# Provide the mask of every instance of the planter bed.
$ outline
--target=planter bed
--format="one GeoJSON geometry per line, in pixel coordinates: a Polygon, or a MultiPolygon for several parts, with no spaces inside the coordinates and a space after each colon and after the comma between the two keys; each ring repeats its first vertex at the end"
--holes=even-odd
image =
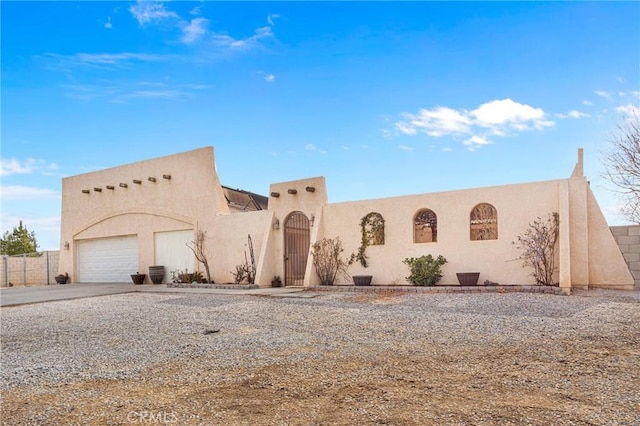
{"type": "Polygon", "coordinates": [[[195,283],[168,283],[166,287],[173,288],[190,288],[213,289],[232,289],[243,290],[258,289],[260,285],[254,284],[246,284],[242,285],[230,284],[217,284],[195,283]]]}

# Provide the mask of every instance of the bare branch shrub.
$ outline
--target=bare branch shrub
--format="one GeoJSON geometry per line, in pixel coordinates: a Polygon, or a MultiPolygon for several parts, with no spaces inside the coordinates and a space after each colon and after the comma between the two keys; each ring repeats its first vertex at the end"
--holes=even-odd
{"type": "Polygon", "coordinates": [[[517,241],[513,242],[522,253],[518,259],[522,260],[524,267],[532,267],[534,270],[531,275],[535,278],[537,285],[554,286],[559,284],[552,279],[556,270],[555,260],[556,246],[559,235],[559,214],[554,212],[548,216],[547,220],[542,220],[539,216],[536,220],[529,224],[529,228],[522,234],[517,237],[517,241]]]}
{"type": "Polygon", "coordinates": [[[351,260],[343,260],[342,255],[344,250],[340,238],[336,237],[336,239],[324,238],[320,241],[315,242],[312,246],[313,265],[317,275],[320,279],[322,285],[332,285],[339,274],[348,279],[347,268],[353,261],[354,255],[351,256],[351,260]]]}
{"type": "Polygon", "coordinates": [[[247,251],[244,252],[245,256],[244,262],[236,266],[236,272],[231,272],[234,277],[234,283],[239,284],[246,280],[250,284],[255,284],[256,270],[255,259],[252,242],[250,235],[248,235],[248,245],[250,252],[251,264],[247,257],[247,251]]]}
{"type": "Polygon", "coordinates": [[[604,178],[613,184],[617,193],[624,202],[620,213],[632,222],[640,224],[640,113],[636,113],[627,118],[622,124],[618,125],[617,130],[610,139],[609,147],[603,161],[605,167],[604,178]]]}
{"type": "Polygon", "coordinates": [[[208,260],[208,251],[206,245],[206,232],[199,229],[196,233],[196,240],[191,242],[191,245],[187,243],[187,247],[193,252],[195,257],[198,262],[202,263],[205,269],[206,274],[208,283],[215,283],[211,278],[208,260]]]}

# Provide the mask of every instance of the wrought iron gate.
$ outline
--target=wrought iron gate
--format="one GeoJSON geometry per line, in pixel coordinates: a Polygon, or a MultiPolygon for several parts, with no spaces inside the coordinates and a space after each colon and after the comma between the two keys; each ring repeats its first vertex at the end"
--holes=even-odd
{"type": "Polygon", "coordinates": [[[310,225],[309,220],[303,212],[293,212],[287,218],[284,225],[284,240],[285,285],[291,286],[298,285],[303,285],[303,283],[310,246],[310,225]]]}

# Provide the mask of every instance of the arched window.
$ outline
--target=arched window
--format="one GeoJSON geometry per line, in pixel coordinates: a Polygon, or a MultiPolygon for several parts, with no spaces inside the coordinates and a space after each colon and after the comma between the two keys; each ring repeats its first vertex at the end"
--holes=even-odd
{"type": "Polygon", "coordinates": [[[437,216],[431,209],[421,209],[415,214],[413,224],[414,222],[414,243],[420,243],[437,242],[437,216]]]}
{"type": "Polygon", "coordinates": [[[498,239],[498,221],[496,208],[490,204],[486,203],[480,203],[473,208],[470,215],[470,238],[472,241],[477,240],[494,240],[498,239]]]}
{"type": "Polygon", "coordinates": [[[375,212],[371,212],[362,218],[361,224],[363,235],[363,242],[366,241],[366,245],[384,245],[385,241],[384,226],[385,222],[381,214],[375,212]]]}

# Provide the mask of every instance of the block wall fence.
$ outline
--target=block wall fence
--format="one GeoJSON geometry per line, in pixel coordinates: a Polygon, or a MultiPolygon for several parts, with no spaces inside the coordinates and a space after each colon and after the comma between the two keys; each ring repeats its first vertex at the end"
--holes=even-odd
{"type": "Polygon", "coordinates": [[[56,285],[55,276],[58,275],[59,251],[45,251],[36,256],[25,255],[11,256],[3,255],[0,259],[0,286],[4,287],[15,286],[37,286],[56,285]]]}
{"type": "Polygon", "coordinates": [[[619,247],[634,278],[634,290],[640,290],[640,225],[628,225],[626,226],[612,226],[610,228],[619,247]]]}

